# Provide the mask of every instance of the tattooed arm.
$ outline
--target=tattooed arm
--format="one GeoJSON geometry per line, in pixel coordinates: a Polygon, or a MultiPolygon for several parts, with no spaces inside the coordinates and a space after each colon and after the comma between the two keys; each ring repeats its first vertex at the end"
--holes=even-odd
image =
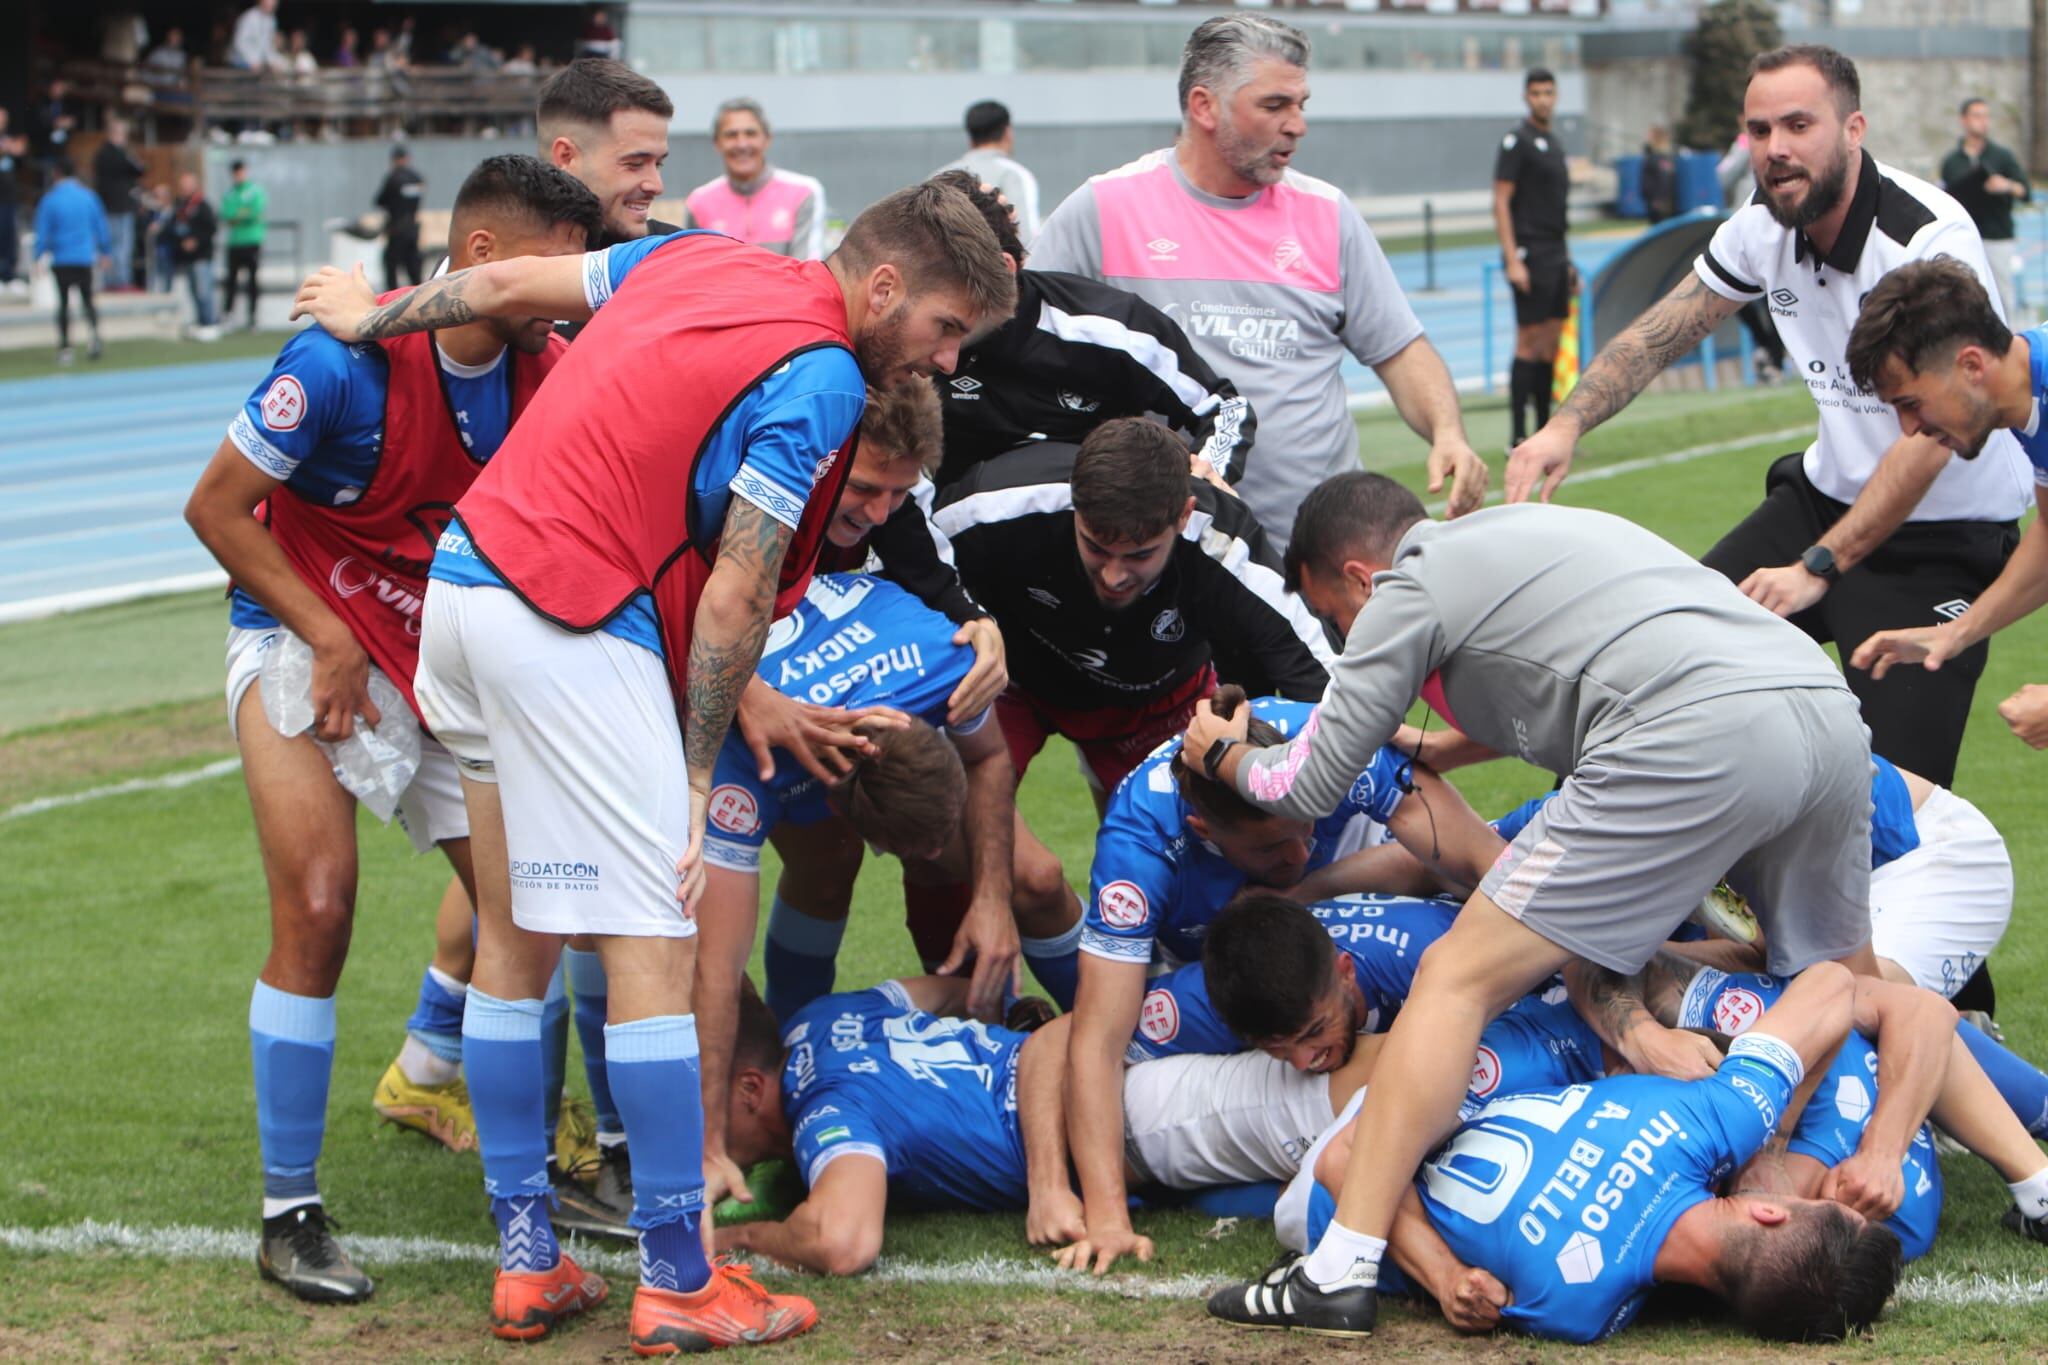
{"type": "Polygon", "coordinates": [[[1695,274],[1690,274],[1597,354],[1567,399],[1542,430],[1511,452],[1504,492],[1509,503],[1526,500],[1540,486],[1540,497],[1547,502],[1566,476],[1576,444],[1583,435],[1627,405],[1657,375],[1738,310],[1741,305],[1708,288],[1695,274]]]}
{"type": "Polygon", "coordinates": [[[1711,1041],[1699,1035],[1675,1029],[1684,992],[1702,965],[1667,951],[1659,951],[1641,971],[1628,977],[1579,959],[1568,964],[1563,974],[1573,1005],[1610,1050],[1620,1055],[1635,1072],[1696,1080],[1713,1073],[1721,1057],[1711,1041]]]}
{"type": "Polygon", "coordinates": [[[303,282],[291,317],[310,316],[337,339],[346,342],[383,339],[415,332],[456,327],[485,318],[548,318],[567,321],[587,320],[592,314],[584,289],[585,256],[527,256],[489,262],[440,276],[380,306],[360,267],[350,274],[326,266],[303,282]]]}

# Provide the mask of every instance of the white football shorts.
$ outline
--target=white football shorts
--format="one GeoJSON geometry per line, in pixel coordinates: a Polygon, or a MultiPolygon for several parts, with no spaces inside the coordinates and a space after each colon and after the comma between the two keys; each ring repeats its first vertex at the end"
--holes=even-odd
{"type": "Polygon", "coordinates": [[[1269,1055],[1254,1051],[1225,1056],[1183,1055],[1138,1063],[1125,1069],[1124,1092],[1127,1161],[1140,1179],[1182,1190],[1289,1178],[1313,1140],[1331,1121],[1328,1076],[1304,1073],[1269,1055]]]}
{"type": "Polygon", "coordinates": [[[1914,816],[1921,840],[1917,848],[1871,873],[1871,934],[1874,953],[1900,964],[1921,987],[1951,998],[1997,946],[2010,920],[2014,896],[2014,876],[2007,845],[1995,827],[1975,806],[1948,789],[1936,787],[1914,816]]]}

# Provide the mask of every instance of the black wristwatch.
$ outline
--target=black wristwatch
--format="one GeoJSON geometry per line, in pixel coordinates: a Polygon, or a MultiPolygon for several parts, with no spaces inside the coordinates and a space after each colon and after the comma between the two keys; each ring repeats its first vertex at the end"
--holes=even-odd
{"type": "Polygon", "coordinates": [[[1816,543],[1803,552],[1799,561],[1807,572],[1827,582],[1834,582],[1840,575],[1833,552],[1824,545],[1816,543]]]}
{"type": "Polygon", "coordinates": [[[1220,781],[1219,772],[1222,759],[1227,750],[1244,742],[1238,738],[1226,736],[1213,743],[1201,762],[1204,776],[1213,781],[1220,781]]]}

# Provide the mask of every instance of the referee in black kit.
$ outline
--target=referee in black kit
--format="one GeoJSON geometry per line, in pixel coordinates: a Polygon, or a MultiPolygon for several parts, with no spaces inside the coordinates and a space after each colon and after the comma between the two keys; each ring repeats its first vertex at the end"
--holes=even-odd
{"type": "Polygon", "coordinates": [[[1568,175],[1565,153],[1551,126],[1558,92],[1554,73],[1539,66],[1526,73],[1524,94],[1529,116],[1502,140],[1495,164],[1493,210],[1507,280],[1513,292],[1517,325],[1515,350],[1510,379],[1511,446],[1520,444],[1526,434],[1525,409],[1533,402],[1537,430],[1549,419],[1553,369],[1563,325],[1578,284],[1566,244],[1568,175]]]}

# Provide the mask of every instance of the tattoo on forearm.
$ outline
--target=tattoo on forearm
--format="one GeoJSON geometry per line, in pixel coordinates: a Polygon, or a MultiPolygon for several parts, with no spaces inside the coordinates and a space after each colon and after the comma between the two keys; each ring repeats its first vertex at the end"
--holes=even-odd
{"type": "Polygon", "coordinates": [[[378,307],[366,314],[358,330],[363,339],[374,340],[423,331],[456,327],[476,321],[477,316],[464,296],[472,279],[471,270],[461,270],[423,284],[406,295],[378,307]]]}
{"type": "Polygon", "coordinates": [[[731,580],[741,584],[748,618],[735,639],[716,639],[702,628],[692,632],[685,687],[687,715],[684,740],[687,769],[693,773],[710,773],[736,710],[739,698],[757,668],[770,624],[781,564],[792,534],[788,528],[748,501],[735,497],[728,514],[715,569],[730,569],[731,580]]]}
{"type": "Polygon", "coordinates": [[[1693,275],[1656,304],[1597,355],[1559,411],[1576,419],[1582,432],[1590,430],[1631,402],[1659,372],[1691,349],[1724,318],[1724,300],[1693,275]]]}

